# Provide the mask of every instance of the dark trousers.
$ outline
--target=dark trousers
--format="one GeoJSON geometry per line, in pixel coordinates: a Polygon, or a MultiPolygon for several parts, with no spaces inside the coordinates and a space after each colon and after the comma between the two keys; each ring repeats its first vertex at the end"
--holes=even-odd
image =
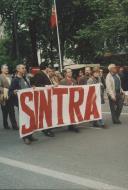
{"type": "Polygon", "coordinates": [[[2,112],[3,118],[3,124],[4,128],[8,127],[8,115],[10,120],[12,127],[12,128],[16,128],[17,126],[17,124],[15,116],[15,112],[13,104],[12,105],[10,100],[7,100],[5,104],[6,105],[1,105],[2,112]]]}
{"type": "Polygon", "coordinates": [[[116,101],[113,101],[109,95],[109,102],[111,113],[112,118],[113,122],[115,122],[119,121],[119,119],[123,106],[124,99],[122,95],[121,94],[117,94],[116,97],[116,101]]]}
{"type": "Polygon", "coordinates": [[[101,104],[105,104],[104,93],[104,88],[102,88],[101,91],[101,104]]]}

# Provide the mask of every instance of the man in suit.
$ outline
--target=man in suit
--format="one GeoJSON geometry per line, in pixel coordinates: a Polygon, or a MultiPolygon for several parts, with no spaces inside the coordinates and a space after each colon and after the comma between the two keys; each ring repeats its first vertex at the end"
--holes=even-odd
{"type": "MultiPolygon", "coordinates": [[[[47,67],[47,63],[41,63],[40,67],[40,71],[37,73],[35,75],[33,79],[33,86],[38,87],[44,87],[48,85],[53,85],[53,83],[50,78],[48,74],[49,70],[48,65],[47,67]]],[[[55,136],[52,130],[50,129],[45,130],[43,131],[45,135],[46,136],[53,137],[55,136]]]]}
{"type": "MultiPolygon", "coordinates": [[[[75,79],[73,79],[72,74],[72,70],[70,69],[66,69],[65,72],[65,78],[60,81],[60,85],[71,86],[77,85],[77,83],[75,79]]],[[[75,125],[72,125],[68,126],[69,131],[73,131],[77,133],[79,132],[79,128],[75,125]]]]}
{"type": "Polygon", "coordinates": [[[9,70],[7,65],[2,65],[1,69],[0,82],[0,100],[2,112],[3,118],[3,125],[5,129],[10,129],[9,125],[8,124],[8,116],[9,116],[11,123],[12,127],[14,130],[18,130],[16,119],[15,120],[14,108],[10,99],[8,96],[8,92],[11,82],[11,76],[9,76],[9,70]]]}
{"type": "Polygon", "coordinates": [[[109,72],[106,78],[106,88],[109,100],[110,108],[112,116],[113,123],[116,124],[121,124],[121,121],[119,119],[123,106],[124,99],[124,95],[123,91],[121,87],[121,81],[119,75],[117,73],[117,68],[115,64],[110,64],[108,68],[109,72]]]}

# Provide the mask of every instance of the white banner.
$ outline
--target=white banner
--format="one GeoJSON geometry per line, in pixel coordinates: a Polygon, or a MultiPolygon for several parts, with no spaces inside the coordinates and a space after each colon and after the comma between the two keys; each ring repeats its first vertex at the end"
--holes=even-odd
{"type": "Polygon", "coordinates": [[[20,135],[21,138],[33,133],[36,131],[40,131],[53,128],[86,122],[96,120],[102,119],[101,109],[101,105],[100,86],[98,83],[97,85],[73,86],[67,86],[51,87],[51,86],[43,88],[37,88],[33,89],[33,88],[18,91],[19,107],[19,115],[20,135]]]}

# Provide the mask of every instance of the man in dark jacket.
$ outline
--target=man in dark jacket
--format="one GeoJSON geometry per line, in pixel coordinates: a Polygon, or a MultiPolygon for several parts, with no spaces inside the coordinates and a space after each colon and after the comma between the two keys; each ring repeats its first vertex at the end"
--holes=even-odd
{"type": "MultiPolygon", "coordinates": [[[[44,87],[48,85],[52,85],[53,84],[48,75],[48,68],[47,63],[41,63],[40,67],[40,71],[37,73],[35,75],[33,79],[33,86],[38,87],[44,87]]],[[[53,132],[51,129],[48,129],[43,131],[45,135],[50,137],[54,137],[54,133],[53,132]]]]}
{"type": "Polygon", "coordinates": [[[79,83],[77,84],[82,85],[87,85],[87,82],[88,80],[91,76],[91,67],[85,67],[85,75],[79,79],[79,83]]]}
{"type": "Polygon", "coordinates": [[[101,68],[100,71],[100,77],[99,75],[101,82],[100,80],[101,84],[101,103],[104,104],[105,104],[104,93],[106,88],[106,84],[104,74],[104,72],[101,68]]]}
{"type": "MultiPolygon", "coordinates": [[[[9,96],[13,105],[14,106],[18,107],[18,99],[17,94],[18,90],[25,89],[25,88],[29,88],[31,87],[29,83],[29,80],[25,77],[26,69],[24,65],[20,64],[21,65],[18,65],[16,69],[17,73],[15,77],[13,79],[11,83],[11,85],[9,91],[9,96]]],[[[31,144],[31,142],[38,140],[36,139],[31,135],[29,135],[23,138],[23,139],[26,145],[27,143],[27,145],[31,144]]]]}
{"type": "Polygon", "coordinates": [[[121,86],[124,91],[125,89],[125,84],[126,86],[125,79],[125,72],[124,67],[120,67],[119,70],[119,74],[118,72],[121,82],[121,86]]]}

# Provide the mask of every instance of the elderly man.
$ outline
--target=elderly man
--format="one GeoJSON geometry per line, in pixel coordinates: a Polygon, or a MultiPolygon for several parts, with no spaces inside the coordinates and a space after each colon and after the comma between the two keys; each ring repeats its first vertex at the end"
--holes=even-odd
{"type": "Polygon", "coordinates": [[[106,78],[106,88],[109,100],[110,108],[112,116],[113,123],[116,124],[121,124],[121,121],[119,119],[123,106],[124,96],[123,91],[121,87],[121,83],[119,75],[117,73],[117,68],[115,64],[110,64],[108,68],[109,72],[106,78]]]}
{"type": "Polygon", "coordinates": [[[85,67],[85,75],[79,79],[79,85],[87,85],[87,82],[88,80],[91,76],[91,67],[85,67]]]}
{"type": "MultiPolygon", "coordinates": [[[[25,76],[26,72],[26,69],[24,65],[22,64],[18,65],[17,64],[16,71],[16,75],[13,79],[9,90],[9,94],[11,101],[12,102],[14,106],[18,107],[18,99],[17,94],[18,90],[29,88],[31,87],[29,81],[25,76]]],[[[36,139],[31,135],[29,135],[23,138],[23,139],[25,143],[26,144],[28,145],[32,143],[32,142],[38,140],[36,139]]]]}
{"type": "Polygon", "coordinates": [[[8,93],[11,82],[11,80],[12,80],[10,75],[9,74],[9,70],[7,65],[2,65],[1,67],[0,84],[0,101],[3,117],[3,125],[5,129],[10,129],[9,125],[8,124],[8,116],[9,116],[11,123],[13,129],[16,130],[18,129],[17,124],[15,118],[14,109],[13,111],[14,107],[13,108],[12,104],[9,97],[8,98],[8,93]]]}

